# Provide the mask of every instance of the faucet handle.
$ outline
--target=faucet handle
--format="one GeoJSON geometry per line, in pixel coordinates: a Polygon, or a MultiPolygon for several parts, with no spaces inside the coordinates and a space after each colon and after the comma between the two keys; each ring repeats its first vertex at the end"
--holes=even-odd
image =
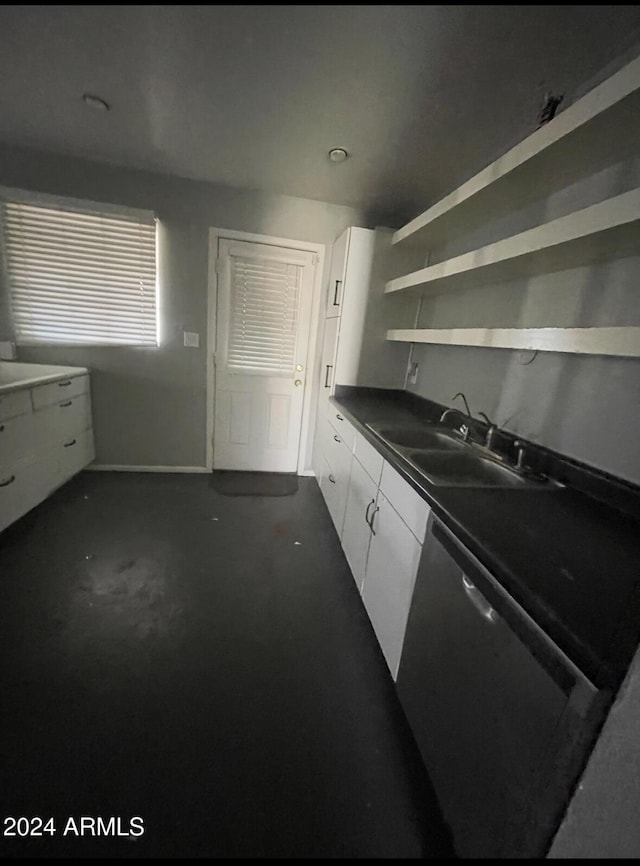
{"type": "Polygon", "coordinates": [[[521,440],[517,439],[513,443],[515,450],[516,448],[517,457],[515,465],[516,469],[520,470],[524,469],[524,465],[525,445],[521,440]]]}
{"type": "Polygon", "coordinates": [[[489,427],[486,434],[485,445],[490,451],[493,447],[494,443],[498,429],[499,429],[497,425],[492,423],[489,427]]]}

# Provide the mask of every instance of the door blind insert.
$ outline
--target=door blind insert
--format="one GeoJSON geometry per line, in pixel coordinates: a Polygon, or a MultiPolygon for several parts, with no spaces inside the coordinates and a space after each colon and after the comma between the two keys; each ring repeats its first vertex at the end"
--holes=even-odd
{"type": "Polygon", "coordinates": [[[155,347],[158,343],[156,257],[156,223],[152,212],[140,211],[119,213],[106,205],[104,213],[22,201],[4,201],[2,205],[3,237],[13,323],[17,344],[139,345],[155,347]]]}
{"type": "Polygon", "coordinates": [[[231,278],[230,318],[227,366],[231,372],[286,375],[293,372],[295,363],[296,335],[302,273],[302,266],[269,259],[231,254],[230,258],[231,278]]]}

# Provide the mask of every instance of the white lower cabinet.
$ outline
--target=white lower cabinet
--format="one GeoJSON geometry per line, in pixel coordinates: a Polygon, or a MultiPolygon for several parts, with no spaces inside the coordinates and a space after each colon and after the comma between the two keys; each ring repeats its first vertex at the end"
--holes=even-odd
{"type": "Polygon", "coordinates": [[[342,546],[358,589],[362,592],[366,569],[371,537],[371,531],[368,521],[375,506],[378,493],[378,486],[354,456],[352,464],[342,536],[342,546]]]}
{"type": "Polygon", "coordinates": [[[373,510],[371,540],[362,594],[363,601],[394,680],[397,675],[415,580],[422,550],[422,546],[383,494],[379,491],[376,506],[373,510]]]}
{"type": "Polygon", "coordinates": [[[397,676],[408,616],[430,508],[422,498],[410,485],[343,416],[339,429],[322,419],[319,435],[324,461],[319,483],[342,544],[343,550],[393,678],[397,676]],[[353,443],[353,455],[348,443],[353,443]]]}
{"type": "Polygon", "coordinates": [[[322,465],[320,481],[320,487],[326,502],[329,511],[339,536],[341,536],[346,506],[352,458],[352,446],[331,425],[326,418],[321,420],[319,448],[322,458],[322,465]]]}
{"type": "Polygon", "coordinates": [[[341,536],[342,532],[351,466],[351,453],[343,443],[339,448],[332,449],[330,454],[325,459],[325,465],[321,482],[321,489],[324,495],[327,506],[339,536],[341,536]]]}
{"type": "Polygon", "coordinates": [[[341,528],[340,513],[343,515],[342,498],[342,484],[339,488],[337,480],[329,464],[325,457],[320,486],[330,515],[339,535],[341,528]]]}
{"type": "Polygon", "coordinates": [[[32,497],[37,478],[37,466],[33,459],[24,459],[7,466],[0,466],[0,530],[12,523],[25,513],[30,508],[28,504],[32,497]]]}
{"type": "Polygon", "coordinates": [[[56,382],[13,392],[0,402],[0,531],[21,517],[58,487],[94,460],[94,447],[88,375],[78,375],[56,382]]]}

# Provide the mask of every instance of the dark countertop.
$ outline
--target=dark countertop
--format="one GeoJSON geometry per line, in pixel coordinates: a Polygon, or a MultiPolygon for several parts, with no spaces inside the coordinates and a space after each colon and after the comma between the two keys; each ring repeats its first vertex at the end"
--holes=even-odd
{"type": "Polygon", "coordinates": [[[370,421],[416,422],[415,405],[400,392],[359,393],[351,388],[349,393],[331,398],[337,407],[430,504],[436,516],[459,538],[560,648],[598,687],[617,688],[640,640],[640,519],[571,487],[545,486],[523,489],[448,487],[434,485],[364,426],[370,421]]]}

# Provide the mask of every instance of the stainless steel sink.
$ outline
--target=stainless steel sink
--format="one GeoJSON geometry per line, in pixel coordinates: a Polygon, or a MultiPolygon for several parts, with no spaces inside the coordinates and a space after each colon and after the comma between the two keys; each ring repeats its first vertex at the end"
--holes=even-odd
{"type": "Polygon", "coordinates": [[[492,457],[488,449],[456,439],[449,429],[425,422],[393,423],[379,421],[367,423],[368,427],[401,457],[406,460],[425,477],[428,482],[435,486],[460,487],[483,487],[521,489],[553,487],[552,483],[545,484],[543,480],[526,475],[492,457]]]}
{"type": "Polygon", "coordinates": [[[525,477],[509,468],[475,453],[470,449],[455,453],[421,450],[414,450],[406,453],[406,459],[416,468],[424,474],[430,483],[440,486],[454,486],[510,488],[539,486],[537,482],[525,477]]]}
{"type": "Polygon", "coordinates": [[[373,422],[366,425],[388,444],[413,449],[447,451],[457,451],[465,447],[462,442],[457,441],[448,433],[436,428],[430,428],[425,425],[395,425],[373,422]]]}

